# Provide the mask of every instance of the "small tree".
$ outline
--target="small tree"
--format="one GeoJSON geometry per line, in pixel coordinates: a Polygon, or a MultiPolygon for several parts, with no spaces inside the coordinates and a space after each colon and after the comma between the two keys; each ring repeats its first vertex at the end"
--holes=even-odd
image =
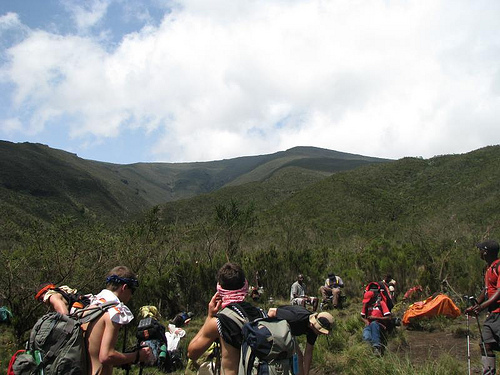
{"type": "Polygon", "coordinates": [[[243,235],[255,225],[256,221],[255,209],[253,203],[251,203],[245,208],[241,208],[235,200],[231,199],[228,205],[220,204],[215,207],[216,212],[215,221],[222,231],[225,239],[225,252],[227,261],[233,260],[238,256],[240,240],[243,235]]]}

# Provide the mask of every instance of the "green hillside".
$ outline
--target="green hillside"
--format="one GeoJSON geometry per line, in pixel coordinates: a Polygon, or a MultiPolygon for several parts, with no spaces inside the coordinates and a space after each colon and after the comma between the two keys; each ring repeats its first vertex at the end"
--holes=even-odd
{"type": "Polygon", "coordinates": [[[500,146],[492,146],[461,155],[445,155],[429,159],[407,158],[395,161],[362,165],[366,160],[353,158],[356,169],[332,172],[333,165],[339,168],[347,158],[317,161],[324,158],[316,148],[307,158],[297,155],[308,150],[301,148],[266,156],[216,162],[170,165],[164,170],[161,163],[120,166],[83,160],[74,155],[39,145],[24,144],[2,151],[0,250],[0,297],[14,314],[12,350],[22,346],[22,340],[42,311],[33,298],[33,291],[44,281],[70,285],[84,292],[98,292],[102,287],[103,275],[116,264],[126,264],[139,274],[141,286],[134,296],[134,310],[143,305],[157,305],[164,317],[172,317],[179,311],[194,311],[202,316],[216,286],[215,276],[218,268],[229,259],[242,265],[252,285],[257,272],[267,298],[287,300],[291,284],[302,272],[313,295],[324,281],[327,273],[334,272],[343,278],[348,301],[358,302],[364,285],[389,273],[395,278],[399,293],[420,284],[428,295],[442,290],[456,296],[479,295],[484,265],[474,248],[475,243],[485,238],[500,239],[500,146]],[[168,178],[172,194],[191,194],[221,184],[217,190],[155,206],[142,197],[149,191],[162,191],[168,178]],[[143,214],[115,225],[94,220],[75,220],[60,214],[75,212],[90,219],[92,213],[100,219],[115,211],[115,223],[125,217],[129,203],[143,214]],[[24,227],[15,224],[20,219],[36,217],[47,218],[24,227]],[[237,180],[251,182],[234,186],[228,182],[237,180]]]}
{"type": "Polygon", "coordinates": [[[366,163],[383,162],[388,160],[360,156],[313,148],[297,148],[273,154],[199,163],[141,163],[121,165],[85,160],[73,154],[43,145],[26,143],[18,144],[0,141],[0,207],[6,217],[15,218],[20,222],[35,218],[49,221],[61,214],[84,218],[98,218],[105,221],[123,220],[159,204],[214,191],[226,185],[236,186],[249,182],[264,182],[282,169],[296,165],[306,172],[307,178],[299,183],[301,186],[339,171],[354,168],[366,163]]]}
{"type": "Polygon", "coordinates": [[[491,146],[465,154],[440,156],[429,159],[405,158],[390,163],[374,164],[347,171],[337,173],[326,178],[321,178],[309,169],[303,169],[296,165],[276,169],[263,183],[251,183],[235,187],[229,187],[191,199],[171,202],[161,207],[167,219],[187,220],[205,218],[210,215],[215,205],[234,199],[242,203],[253,202],[262,218],[270,222],[278,221],[280,217],[293,216],[300,218],[304,225],[314,228],[322,233],[331,233],[331,240],[338,240],[341,236],[363,233],[367,235],[394,234],[404,226],[410,226],[423,221],[460,222],[486,230],[489,224],[497,223],[500,212],[500,167],[500,146],[491,146]]]}
{"type": "Polygon", "coordinates": [[[369,236],[384,234],[395,235],[406,227],[405,233],[416,225],[435,222],[446,223],[461,223],[478,230],[487,230],[489,226],[497,227],[500,216],[500,167],[500,146],[492,146],[461,155],[440,156],[429,159],[404,158],[393,163],[369,166],[329,177],[305,189],[277,208],[273,214],[275,218],[292,213],[299,216],[307,223],[323,233],[331,233],[333,241],[347,235],[362,234],[369,236]]]}

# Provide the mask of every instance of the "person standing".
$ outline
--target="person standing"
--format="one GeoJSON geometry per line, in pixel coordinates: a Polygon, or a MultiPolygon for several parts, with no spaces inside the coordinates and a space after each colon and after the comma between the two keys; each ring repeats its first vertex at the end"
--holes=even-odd
{"type": "Polygon", "coordinates": [[[243,271],[240,266],[234,263],[227,263],[220,268],[217,275],[217,290],[208,305],[208,312],[204,324],[188,345],[188,358],[195,363],[215,341],[219,339],[221,346],[221,364],[224,375],[238,375],[241,345],[243,340],[242,329],[245,320],[251,321],[266,316],[261,310],[244,301],[248,291],[248,282],[243,271]]]}
{"type": "Polygon", "coordinates": [[[473,314],[477,315],[482,311],[487,309],[489,313],[482,327],[482,338],[484,345],[485,353],[481,344],[483,375],[491,375],[496,374],[496,357],[494,351],[499,349],[500,326],[500,280],[499,273],[500,259],[498,259],[499,243],[493,240],[488,240],[475,245],[479,250],[480,257],[487,263],[487,269],[485,275],[485,287],[478,299],[476,304],[466,309],[464,314],[473,314]]]}
{"type": "Polygon", "coordinates": [[[129,302],[132,297],[135,290],[138,286],[138,281],[136,276],[126,266],[119,266],[112,269],[108,274],[106,280],[106,288],[91,299],[90,305],[97,306],[101,305],[107,302],[116,302],[117,304],[108,310],[98,319],[90,323],[84,328],[86,332],[85,336],[90,360],[89,375],[99,374],[100,375],[111,375],[113,372],[113,367],[141,362],[148,362],[152,354],[150,347],[144,347],[130,353],[121,353],[115,349],[119,331],[121,327],[129,323],[134,317],[132,313],[125,304],[129,302]]]}

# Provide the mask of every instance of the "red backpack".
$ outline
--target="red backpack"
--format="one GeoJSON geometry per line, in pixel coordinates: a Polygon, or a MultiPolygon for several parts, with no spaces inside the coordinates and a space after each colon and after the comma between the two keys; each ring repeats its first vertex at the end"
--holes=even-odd
{"type": "Polygon", "coordinates": [[[390,292],[384,282],[380,281],[381,282],[377,282],[373,281],[373,282],[368,283],[366,287],[365,288],[365,292],[368,291],[372,291],[377,297],[379,296],[386,304],[390,312],[394,306],[394,302],[392,299],[390,292]]]}

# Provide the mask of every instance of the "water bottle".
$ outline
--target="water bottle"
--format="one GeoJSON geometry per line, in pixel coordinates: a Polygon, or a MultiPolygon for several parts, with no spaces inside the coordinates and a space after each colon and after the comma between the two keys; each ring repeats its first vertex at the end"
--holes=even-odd
{"type": "Polygon", "coordinates": [[[294,353],[293,356],[293,372],[295,375],[299,373],[299,368],[298,357],[297,353],[294,353]]]}

